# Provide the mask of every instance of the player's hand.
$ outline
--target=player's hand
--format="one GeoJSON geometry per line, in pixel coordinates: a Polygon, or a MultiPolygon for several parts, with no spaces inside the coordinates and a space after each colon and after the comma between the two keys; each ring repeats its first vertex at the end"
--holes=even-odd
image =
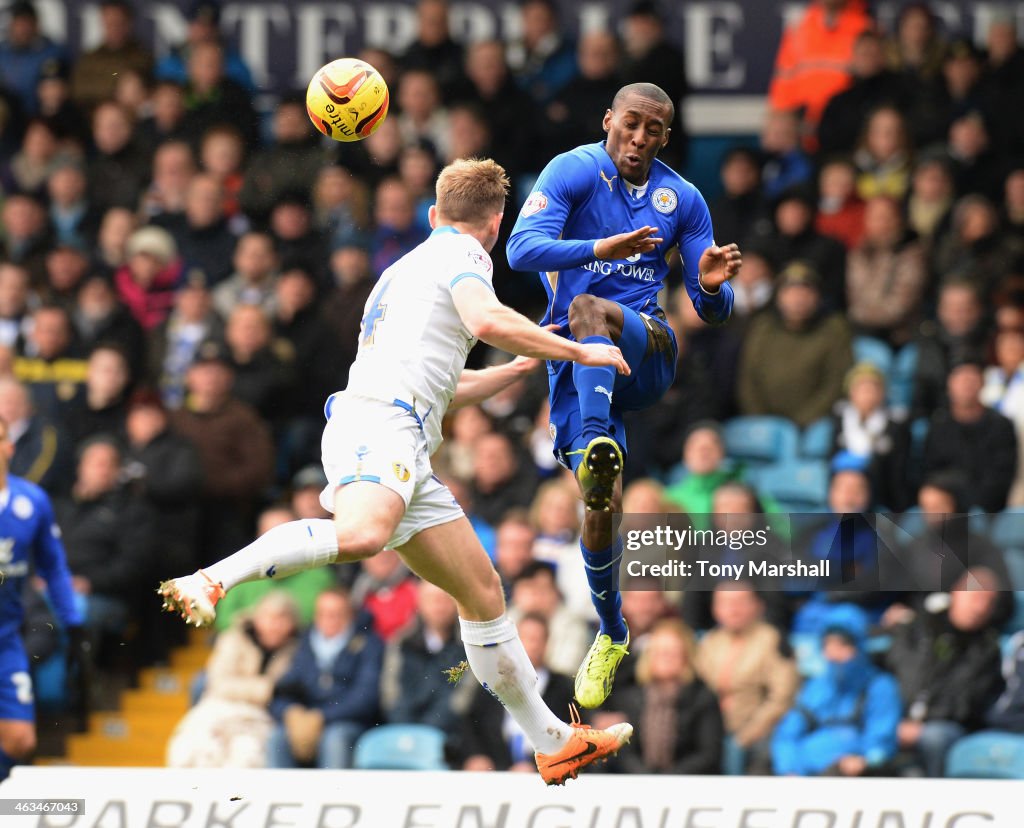
{"type": "Polygon", "coordinates": [[[599,259],[606,260],[619,260],[654,250],[656,246],[664,241],[662,237],[657,237],[658,229],[650,226],[645,226],[636,230],[608,237],[597,241],[594,247],[595,256],[599,259]]]}
{"type": "Polygon", "coordinates": [[[840,773],[845,776],[859,776],[863,774],[867,766],[867,763],[864,757],[856,755],[846,755],[841,757],[838,763],[838,768],[840,773]]]}
{"type": "Polygon", "coordinates": [[[618,373],[629,376],[630,369],[619,348],[613,345],[608,345],[600,343],[579,344],[579,352],[574,361],[580,364],[594,367],[609,366],[615,367],[618,373]]]}
{"type": "Polygon", "coordinates": [[[518,375],[526,375],[536,370],[542,365],[543,360],[519,355],[508,363],[512,371],[518,375]]]}
{"type": "Polygon", "coordinates": [[[735,276],[739,271],[742,264],[742,256],[737,244],[733,243],[722,247],[713,244],[704,251],[699,262],[700,281],[706,291],[713,293],[720,289],[721,285],[735,276]]]}

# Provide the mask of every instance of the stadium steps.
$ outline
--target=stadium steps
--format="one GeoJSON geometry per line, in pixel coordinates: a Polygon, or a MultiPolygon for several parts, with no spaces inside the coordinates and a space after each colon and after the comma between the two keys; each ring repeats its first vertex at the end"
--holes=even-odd
{"type": "Polygon", "coordinates": [[[72,734],[68,739],[66,757],[40,757],[36,763],[57,765],[66,764],[81,766],[159,767],[164,765],[167,742],[175,727],[190,706],[190,688],[196,673],[205,666],[211,652],[210,633],[204,630],[190,630],[188,644],[172,652],[169,666],[145,668],[139,675],[139,687],[121,693],[116,711],[93,713],[89,719],[89,730],[82,734],[72,734]]]}

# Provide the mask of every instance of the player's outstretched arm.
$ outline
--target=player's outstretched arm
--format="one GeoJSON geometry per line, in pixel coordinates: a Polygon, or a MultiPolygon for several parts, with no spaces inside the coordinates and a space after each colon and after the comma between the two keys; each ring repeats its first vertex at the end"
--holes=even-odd
{"type": "Polygon", "coordinates": [[[517,356],[512,360],[503,364],[479,370],[464,370],[459,379],[455,394],[448,408],[449,411],[461,407],[479,404],[500,392],[534,370],[541,364],[540,360],[530,357],[517,356]]]}
{"type": "Polygon", "coordinates": [[[595,366],[612,365],[620,373],[629,375],[629,368],[618,347],[601,344],[581,344],[556,335],[536,324],[521,314],[499,302],[490,288],[477,279],[462,279],[452,289],[453,300],[457,311],[469,331],[476,337],[493,346],[514,354],[556,361],[573,361],[595,366]]]}

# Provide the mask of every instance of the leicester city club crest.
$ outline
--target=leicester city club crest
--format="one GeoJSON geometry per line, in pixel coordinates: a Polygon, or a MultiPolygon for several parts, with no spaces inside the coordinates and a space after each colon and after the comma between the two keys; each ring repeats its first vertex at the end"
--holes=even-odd
{"type": "Polygon", "coordinates": [[[657,211],[664,214],[668,214],[672,212],[676,209],[678,201],[677,194],[671,188],[656,188],[652,194],[652,203],[657,211]]]}

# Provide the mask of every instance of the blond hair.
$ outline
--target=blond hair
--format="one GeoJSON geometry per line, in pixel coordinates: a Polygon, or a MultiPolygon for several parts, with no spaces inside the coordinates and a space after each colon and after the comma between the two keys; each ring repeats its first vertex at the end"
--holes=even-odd
{"type": "MultiPolygon", "coordinates": [[[[655,635],[669,635],[673,636],[682,643],[685,651],[685,662],[680,680],[682,684],[688,684],[694,679],[695,675],[694,667],[696,651],[696,640],[692,631],[688,626],[678,619],[668,618],[657,622],[650,631],[647,638],[648,644],[655,635]]],[[[638,684],[645,685],[651,682],[651,673],[649,649],[645,649],[640,655],[636,667],[636,679],[638,684]]]]}
{"type": "Polygon", "coordinates": [[[448,221],[477,225],[485,223],[495,214],[502,213],[509,188],[509,180],[504,169],[491,159],[474,159],[458,159],[443,169],[436,182],[436,208],[441,217],[448,221]]]}

